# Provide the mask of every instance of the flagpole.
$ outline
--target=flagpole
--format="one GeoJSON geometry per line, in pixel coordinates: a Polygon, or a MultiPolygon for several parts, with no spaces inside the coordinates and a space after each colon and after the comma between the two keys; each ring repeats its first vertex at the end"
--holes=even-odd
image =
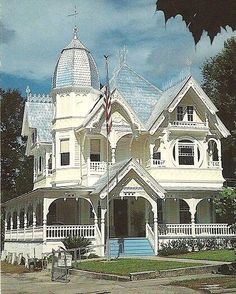
{"type": "Polygon", "coordinates": [[[106,101],[105,112],[106,128],[107,150],[106,154],[107,162],[107,199],[106,203],[107,211],[106,213],[107,217],[107,227],[106,250],[106,255],[107,261],[110,261],[110,241],[109,243],[110,235],[110,224],[109,201],[109,132],[108,113],[108,103],[110,92],[109,85],[109,81],[108,62],[108,56],[104,55],[105,60],[106,76],[106,88],[107,86],[106,93],[107,94],[106,101]]]}

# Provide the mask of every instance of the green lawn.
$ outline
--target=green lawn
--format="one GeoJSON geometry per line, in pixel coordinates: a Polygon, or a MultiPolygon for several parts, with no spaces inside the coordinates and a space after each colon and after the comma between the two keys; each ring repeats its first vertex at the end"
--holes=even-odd
{"type": "Polygon", "coordinates": [[[99,260],[97,261],[90,261],[78,262],[74,264],[74,268],[96,272],[103,273],[108,273],[122,275],[127,275],[131,273],[137,272],[150,271],[155,271],[172,269],[188,267],[199,266],[200,264],[193,263],[189,262],[165,261],[161,261],[142,259],[119,259],[117,260],[113,260],[108,262],[99,260]]]}
{"type": "Polygon", "coordinates": [[[186,280],[173,282],[170,284],[173,285],[191,288],[194,289],[200,289],[204,287],[206,287],[206,285],[218,285],[224,288],[236,288],[236,280],[235,276],[227,276],[223,277],[221,276],[217,276],[219,277],[204,278],[198,279],[198,278],[190,280],[186,280]]]}
{"type": "Polygon", "coordinates": [[[176,258],[192,259],[201,260],[220,261],[231,262],[235,261],[235,257],[234,252],[233,250],[229,250],[224,249],[220,250],[211,250],[195,252],[187,253],[185,254],[175,255],[170,256],[176,258]]]}

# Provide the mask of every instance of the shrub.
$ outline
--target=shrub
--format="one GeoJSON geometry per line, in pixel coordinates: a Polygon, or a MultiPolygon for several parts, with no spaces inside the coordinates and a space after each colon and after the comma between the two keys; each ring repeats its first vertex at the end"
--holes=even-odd
{"type": "Polygon", "coordinates": [[[90,240],[83,237],[78,237],[74,236],[72,237],[70,236],[61,241],[64,245],[66,249],[80,249],[78,253],[78,255],[83,255],[87,252],[86,248],[93,243],[90,240]]]}
{"type": "Polygon", "coordinates": [[[181,240],[173,240],[167,243],[163,243],[161,244],[161,248],[159,251],[159,255],[164,256],[179,254],[187,253],[188,251],[188,247],[187,240],[183,240],[179,239],[181,240]]]}

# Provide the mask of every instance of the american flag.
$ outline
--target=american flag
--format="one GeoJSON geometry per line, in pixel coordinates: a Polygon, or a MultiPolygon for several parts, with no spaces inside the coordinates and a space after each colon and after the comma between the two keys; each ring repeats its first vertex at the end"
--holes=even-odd
{"type": "Polygon", "coordinates": [[[111,131],[112,126],[111,109],[111,97],[109,87],[108,67],[108,63],[107,60],[108,56],[104,56],[106,60],[106,64],[107,84],[105,87],[104,98],[103,104],[105,112],[105,116],[107,131],[107,135],[109,135],[111,131]]]}

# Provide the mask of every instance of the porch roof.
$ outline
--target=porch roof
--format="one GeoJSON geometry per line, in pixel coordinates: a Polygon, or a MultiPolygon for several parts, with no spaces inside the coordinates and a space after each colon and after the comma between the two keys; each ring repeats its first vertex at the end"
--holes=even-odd
{"type": "Polygon", "coordinates": [[[39,188],[31,191],[27,193],[21,195],[15,198],[9,200],[3,203],[2,202],[2,207],[5,207],[15,205],[18,203],[22,203],[24,201],[29,201],[35,199],[35,200],[41,198],[50,198],[55,196],[55,194],[53,193],[60,191],[61,193],[65,193],[82,192],[87,195],[92,191],[92,189],[87,187],[82,186],[70,187],[69,186],[65,187],[61,186],[62,187],[55,187],[39,188]]]}
{"type": "MultiPolygon", "coordinates": [[[[160,184],[134,159],[130,158],[130,159],[125,160],[111,166],[109,170],[109,192],[115,192],[119,193],[130,181],[134,179],[149,195],[150,192],[152,196],[163,198],[166,192],[160,184]]],[[[94,189],[91,193],[91,195],[100,194],[100,197],[103,198],[106,196],[107,191],[106,191],[108,175],[107,172],[91,187],[94,189]]]]}

